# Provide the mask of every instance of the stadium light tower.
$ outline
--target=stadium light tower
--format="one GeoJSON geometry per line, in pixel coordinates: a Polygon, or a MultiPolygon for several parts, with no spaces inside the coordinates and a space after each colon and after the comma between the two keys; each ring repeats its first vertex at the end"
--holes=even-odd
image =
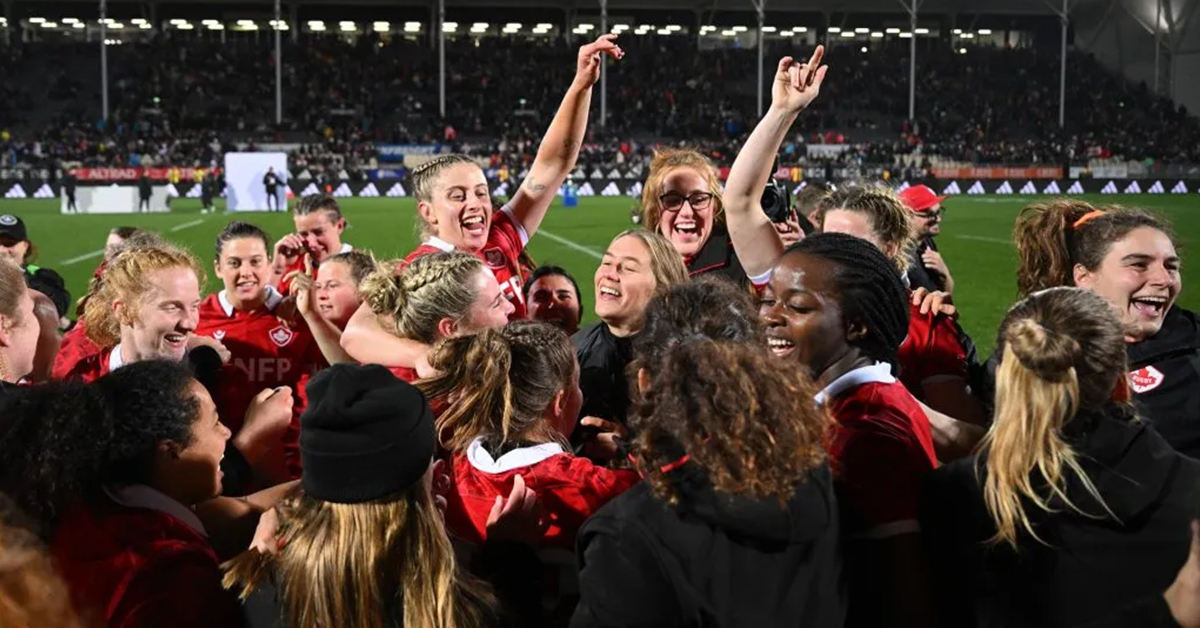
{"type": "Polygon", "coordinates": [[[439,114],[444,119],[446,110],[445,83],[445,0],[438,0],[438,15],[436,33],[438,40],[439,95],[439,114]]]}
{"type": "Polygon", "coordinates": [[[766,0],[752,0],[757,16],[757,74],[758,78],[757,87],[757,110],[759,118],[763,115],[764,67],[764,41],[763,43],[764,30],[765,8],[766,0]]]}
{"type": "Polygon", "coordinates": [[[909,111],[908,118],[911,123],[915,120],[915,95],[916,73],[916,35],[918,14],[921,2],[920,0],[910,0],[910,2],[905,2],[905,0],[899,0],[901,5],[908,11],[910,18],[910,28],[909,32],[910,48],[910,73],[909,80],[910,84],[909,95],[909,111]]]}
{"type": "Polygon", "coordinates": [[[276,126],[281,125],[282,121],[282,80],[281,35],[282,29],[280,0],[274,0],[274,13],[275,57],[275,82],[276,126]]]}
{"type": "Polygon", "coordinates": [[[99,9],[100,17],[100,48],[102,95],[102,117],[103,121],[107,122],[109,118],[109,103],[108,82],[107,59],[107,48],[106,27],[107,23],[106,8],[106,0],[100,0],[100,5],[99,9]]]}
{"type": "Polygon", "coordinates": [[[1069,0],[1063,0],[1061,12],[1057,11],[1059,17],[1061,22],[1061,49],[1060,66],[1059,125],[1060,129],[1065,128],[1065,105],[1067,62],[1067,46],[1069,22],[1069,0]]]}
{"type": "MultiPolygon", "coordinates": [[[[601,64],[600,85],[600,124],[601,128],[606,128],[607,113],[606,82],[606,77],[607,55],[601,54],[600,57],[601,64]]],[[[599,0],[601,13],[600,16],[600,34],[603,35],[609,32],[607,21],[607,0],[599,0]]]]}

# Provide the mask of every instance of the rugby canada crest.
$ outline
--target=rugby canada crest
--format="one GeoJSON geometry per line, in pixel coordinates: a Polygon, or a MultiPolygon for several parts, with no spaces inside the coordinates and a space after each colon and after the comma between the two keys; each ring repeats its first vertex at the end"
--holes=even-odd
{"type": "Polygon", "coordinates": [[[269,332],[270,339],[280,348],[287,346],[291,342],[295,335],[295,333],[288,329],[282,326],[278,326],[269,332]]]}
{"type": "Polygon", "coordinates": [[[1147,366],[1129,373],[1129,379],[1132,390],[1138,394],[1143,394],[1152,390],[1160,386],[1164,380],[1164,374],[1153,366],[1147,366]]]}

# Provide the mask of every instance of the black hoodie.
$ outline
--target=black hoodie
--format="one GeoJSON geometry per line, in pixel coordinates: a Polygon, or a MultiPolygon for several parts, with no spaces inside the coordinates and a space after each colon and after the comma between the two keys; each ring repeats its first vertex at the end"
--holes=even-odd
{"type": "Polygon", "coordinates": [[[1072,627],[1096,621],[1148,595],[1162,594],[1186,559],[1190,545],[1190,522],[1200,504],[1200,463],[1175,452],[1149,425],[1135,418],[1130,408],[1111,404],[1102,412],[1081,415],[1072,420],[1063,432],[1112,515],[1107,515],[1075,475],[1067,470],[1067,497],[1091,517],[1073,512],[1058,498],[1051,499],[1052,514],[1028,506],[1026,510],[1045,546],[1020,531],[1017,552],[1006,545],[986,545],[996,529],[984,505],[982,490],[985,475],[975,457],[951,463],[930,475],[922,501],[922,536],[929,541],[933,587],[942,626],[1072,627]]]}
{"type": "Polygon", "coordinates": [[[698,466],[690,462],[670,474],[680,493],[680,506],[673,508],[653,494],[643,482],[607,504],[583,525],[577,540],[581,600],[570,625],[575,628],[607,626],[668,628],[677,627],[841,627],[846,613],[846,598],[841,578],[837,509],[828,466],[817,469],[787,504],[717,495],[698,466]]]}
{"type": "Polygon", "coordinates": [[[1200,320],[1195,313],[1176,306],[1169,311],[1159,332],[1144,341],[1129,345],[1127,351],[1136,400],[1142,415],[1149,419],[1159,433],[1179,452],[1200,460],[1200,320]]]}

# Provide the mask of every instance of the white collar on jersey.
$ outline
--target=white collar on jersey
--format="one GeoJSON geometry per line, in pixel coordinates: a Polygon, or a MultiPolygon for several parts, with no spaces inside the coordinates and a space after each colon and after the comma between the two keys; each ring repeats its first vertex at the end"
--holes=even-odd
{"type": "Polygon", "coordinates": [[[443,240],[436,236],[432,236],[424,243],[445,252],[451,252],[455,250],[455,247],[451,244],[443,240]]]}
{"type": "Polygon", "coordinates": [[[869,383],[881,383],[888,384],[893,383],[897,380],[891,375],[892,366],[885,362],[878,362],[873,365],[861,367],[850,371],[840,376],[828,385],[813,398],[818,405],[824,404],[827,400],[837,396],[848,389],[869,383]]]}
{"type": "MultiPolygon", "coordinates": [[[[266,286],[267,298],[265,304],[268,311],[273,311],[278,304],[285,298],[273,286],[266,286]]],[[[223,290],[218,293],[218,300],[227,317],[232,317],[234,313],[234,307],[231,302],[227,299],[226,291],[223,290]]]]}
{"type": "Polygon", "coordinates": [[[498,474],[533,465],[543,461],[553,456],[564,452],[563,447],[557,443],[551,442],[529,447],[515,449],[504,454],[498,459],[493,458],[483,445],[483,438],[479,437],[468,446],[466,454],[468,460],[475,469],[485,473],[498,474]]]}
{"type": "Polygon", "coordinates": [[[109,357],[109,373],[114,372],[125,365],[121,350],[121,345],[118,343],[112,350],[109,357]]]}
{"type": "Polygon", "coordinates": [[[122,487],[105,487],[104,490],[108,497],[118,504],[129,507],[140,508],[166,513],[180,520],[200,534],[207,537],[206,531],[201,521],[194,511],[174,499],[147,485],[136,484],[122,487]]]}
{"type": "Polygon", "coordinates": [[[351,252],[355,249],[348,243],[344,243],[339,251],[339,254],[342,254],[351,252]]]}

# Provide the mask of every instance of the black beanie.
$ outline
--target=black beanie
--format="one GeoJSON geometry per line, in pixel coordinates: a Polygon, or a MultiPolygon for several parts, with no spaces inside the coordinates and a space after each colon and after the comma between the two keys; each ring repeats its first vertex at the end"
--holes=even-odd
{"type": "Polygon", "coordinates": [[[432,412],[424,394],[379,365],[337,364],[318,373],[307,386],[309,406],[302,416],[299,446],[303,468],[302,486],[306,494],[316,499],[336,503],[361,503],[404,491],[422,478],[428,469],[435,450],[435,430],[432,412]]]}

